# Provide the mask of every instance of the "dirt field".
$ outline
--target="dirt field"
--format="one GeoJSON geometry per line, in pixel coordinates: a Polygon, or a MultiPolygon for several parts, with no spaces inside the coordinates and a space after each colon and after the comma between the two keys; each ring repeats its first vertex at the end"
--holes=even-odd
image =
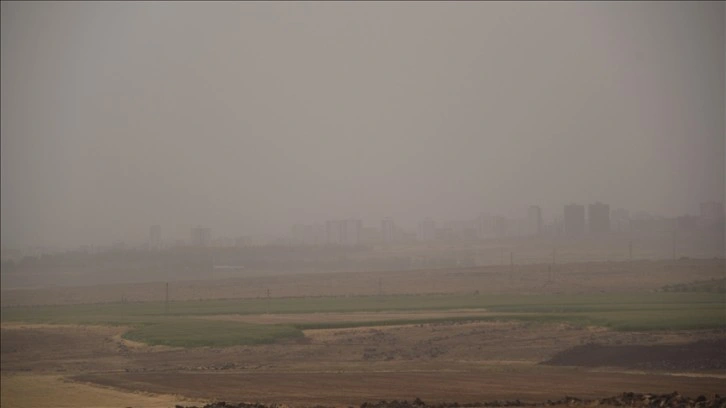
{"type": "Polygon", "coordinates": [[[190,405],[203,402],[197,400],[171,395],[158,395],[146,393],[122,391],[96,385],[90,385],[69,381],[58,375],[22,375],[2,375],[2,392],[0,396],[0,406],[7,408],[42,407],[70,408],[83,407],[110,408],[125,407],[168,408],[179,404],[190,405]]]}
{"type": "Polygon", "coordinates": [[[671,345],[660,344],[652,345],[611,345],[589,344],[572,348],[556,355],[545,363],[550,365],[599,367],[608,365],[636,369],[685,370],[726,370],[726,339],[719,339],[715,340],[702,340],[694,343],[671,345]]]}
{"type": "MultiPolygon", "coordinates": [[[[571,395],[590,398],[614,395],[625,390],[649,392],[669,392],[676,390],[686,395],[721,393],[726,384],[726,372],[722,370],[696,370],[690,369],[634,371],[616,367],[553,367],[538,364],[574,347],[595,342],[602,345],[686,344],[705,339],[725,341],[724,331],[624,333],[546,324],[477,322],[308,331],[303,342],[245,347],[184,349],[130,344],[118,337],[123,328],[28,325],[3,325],[2,333],[3,406],[45,406],[40,399],[22,399],[25,394],[42,395],[48,387],[60,395],[67,392],[72,396],[93,384],[114,388],[118,392],[107,399],[130,401],[126,406],[161,406],[178,395],[201,400],[255,401],[299,405],[356,405],[368,400],[421,398],[431,402],[444,401],[472,402],[496,399],[514,399],[538,401],[571,395]],[[59,376],[82,383],[74,388],[49,381],[58,381],[59,376]],[[138,391],[155,394],[151,397],[137,395],[138,391]]],[[[99,406],[90,400],[85,406],[99,406]]],[[[109,390],[101,389],[98,396],[109,390]]]]}
{"type": "Polygon", "coordinates": [[[688,395],[713,394],[723,390],[724,381],[712,378],[694,378],[653,375],[585,372],[578,370],[540,371],[510,369],[501,371],[432,372],[321,373],[238,373],[208,375],[193,373],[178,373],[172,382],[162,373],[151,373],[81,376],[82,379],[134,390],[141,385],[143,389],[166,392],[176,389],[187,389],[192,395],[200,397],[214,395],[220,400],[313,405],[357,405],[364,401],[375,401],[379,399],[413,399],[417,396],[429,402],[456,401],[462,403],[501,399],[536,401],[561,398],[566,395],[576,395],[588,398],[614,394],[613,389],[647,389],[662,393],[677,389],[688,395]]]}

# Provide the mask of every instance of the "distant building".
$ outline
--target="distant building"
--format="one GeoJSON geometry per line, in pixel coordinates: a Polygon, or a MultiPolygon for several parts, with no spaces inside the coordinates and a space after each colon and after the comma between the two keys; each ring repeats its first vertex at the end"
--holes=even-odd
{"type": "Polygon", "coordinates": [[[150,227],[149,244],[149,248],[153,250],[160,249],[162,245],[161,238],[161,225],[153,225],[150,227]]]}
{"type": "Polygon", "coordinates": [[[585,234],[585,209],[584,205],[574,204],[564,205],[563,227],[565,235],[574,236],[585,234]]]}
{"type": "Polygon", "coordinates": [[[381,230],[382,238],[385,243],[391,243],[395,241],[396,237],[396,230],[395,225],[393,221],[390,217],[386,217],[388,218],[383,219],[381,225],[381,230]]]}
{"type": "Polygon", "coordinates": [[[527,235],[534,236],[541,235],[543,231],[543,225],[541,208],[535,205],[531,205],[528,210],[527,225],[527,235]]]}
{"type": "Polygon", "coordinates": [[[360,220],[350,219],[348,220],[330,220],[326,222],[326,236],[328,244],[333,245],[356,246],[360,244],[360,237],[362,224],[360,220]]]}
{"type": "Polygon", "coordinates": [[[597,234],[602,233],[606,233],[610,231],[610,205],[597,202],[596,203],[588,205],[588,232],[597,234]]]}
{"type": "Polygon", "coordinates": [[[420,241],[434,241],[436,238],[436,228],[435,223],[432,219],[428,218],[419,223],[418,228],[417,239],[420,241]]]}
{"type": "Polygon", "coordinates": [[[205,247],[211,244],[211,228],[196,227],[191,229],[190,242],[192,246],[203,246],[205,247]]]}

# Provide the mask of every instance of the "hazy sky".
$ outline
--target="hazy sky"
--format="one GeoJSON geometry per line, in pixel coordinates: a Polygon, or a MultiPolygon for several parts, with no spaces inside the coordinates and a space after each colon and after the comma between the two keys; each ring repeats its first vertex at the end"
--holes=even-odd
{"type": "Polygon", "coordinates": [[[529,204],[541,204],[547,220],[569,202],[589,203],[599,200],[617,207],[665,214],[697,213],[699,202],[724,199],[725,36],[723,2],[613,3],[568,2],[342,3],[4,2],[1,28],[2,246],[104,244],[119,240],[143,241],[151,224],[161,224],[164,238],[187,238],[189,226],[200,224],[213,228],[214,237],[287,232],[292,224],[355,216],[374,226],[386,215],[405,227],[427,216],[440,220],[473,218],[480,212],[523,217],[529,204]]]}

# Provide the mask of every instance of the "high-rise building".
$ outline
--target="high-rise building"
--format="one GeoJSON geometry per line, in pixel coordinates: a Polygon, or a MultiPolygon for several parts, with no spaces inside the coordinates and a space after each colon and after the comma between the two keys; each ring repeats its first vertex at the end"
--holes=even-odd
{"type": "Polygon", "coordinates": [[[149,249],[160,249],[162,244],[161,241],[161,225],[153,225],[150,227],[149,244],[149,249]]]}
{"type": "Polygon", "coordinates": [[[597,202],[596,203],[588,205],[588,229],[589,233],[606,233],[610,231],[610,205],[597,202]]]}
{"type": "Polygon", "coordinates": [[[396,231],[394,221],[389,217],[382,219],[381,228],[382,239],[386,243],[391,243],[395,241],[395,237],[396,231]]]}
{"type": "Polygon", "coordinates": [[[436,238],[436,228],[435,223],[432,219],[428,218],[419,223],[418,228],[417,239],[420,241],[434,241],[436,238]]]}
{"type": "Polygon", "coordinates": [[[326,221],[326,236],[328,244],[335,245],[356,246],[360,244],[361,220],[350,219],[348,220],[332,220],[326,221]]]}
{"type": "Polygon", "coordinates": [[[211,228],[196,227],[191,229],[191,236],[190,242],[192,246],[209,246],[211,242],[211,228]]]}
{"type": "Polygon", "coordinates": [[[585,209],[584,205],[574,204],[569,204],[564,206],[563,228],[566,235],[573,236],[585,234],[585,209]]]}
{"type": "Polygon", "coordinates": [[[535,205],[531,205],[528,210],[527,225],[527,235],[534,236],[542,234],[543,230],[542,213],[540,207],[535,205]]]}

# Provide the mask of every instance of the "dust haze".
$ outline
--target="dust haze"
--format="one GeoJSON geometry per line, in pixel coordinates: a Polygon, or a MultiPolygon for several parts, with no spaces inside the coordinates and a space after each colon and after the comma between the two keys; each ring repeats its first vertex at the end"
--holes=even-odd
{"type": "Polygon", "coordinates": [[[726,381],[726,212],[726,6],[720,2],[1,2],[0,143],[1,406],[10,408],[115,406],[237,408],[295,407],[430,408],[521,406],[725,407],[726,381]]]}
{"type": "Polygon", "coordinates": [[[666,216],[698,214],[700,202],[724,201],[724,15],[722,3],[589,4],[423,3],[419,4],[239,3],[2,3],[2,244],[9,248],[41,246],[71,249],[81,245],[141,244],[147,240],[150,225],[161,225],[168,240],[188,239],[191,226],[211,227],[215,237],[286,236],[292,225],[353,218],[377,227],[385,216],[412,230],[426,217],[442,221],[474,218],[482,214],[524,217],[529,205],[541,206],[546,222],[561,214],[564,204],[604,202],[612,207],[666,216]]]}

